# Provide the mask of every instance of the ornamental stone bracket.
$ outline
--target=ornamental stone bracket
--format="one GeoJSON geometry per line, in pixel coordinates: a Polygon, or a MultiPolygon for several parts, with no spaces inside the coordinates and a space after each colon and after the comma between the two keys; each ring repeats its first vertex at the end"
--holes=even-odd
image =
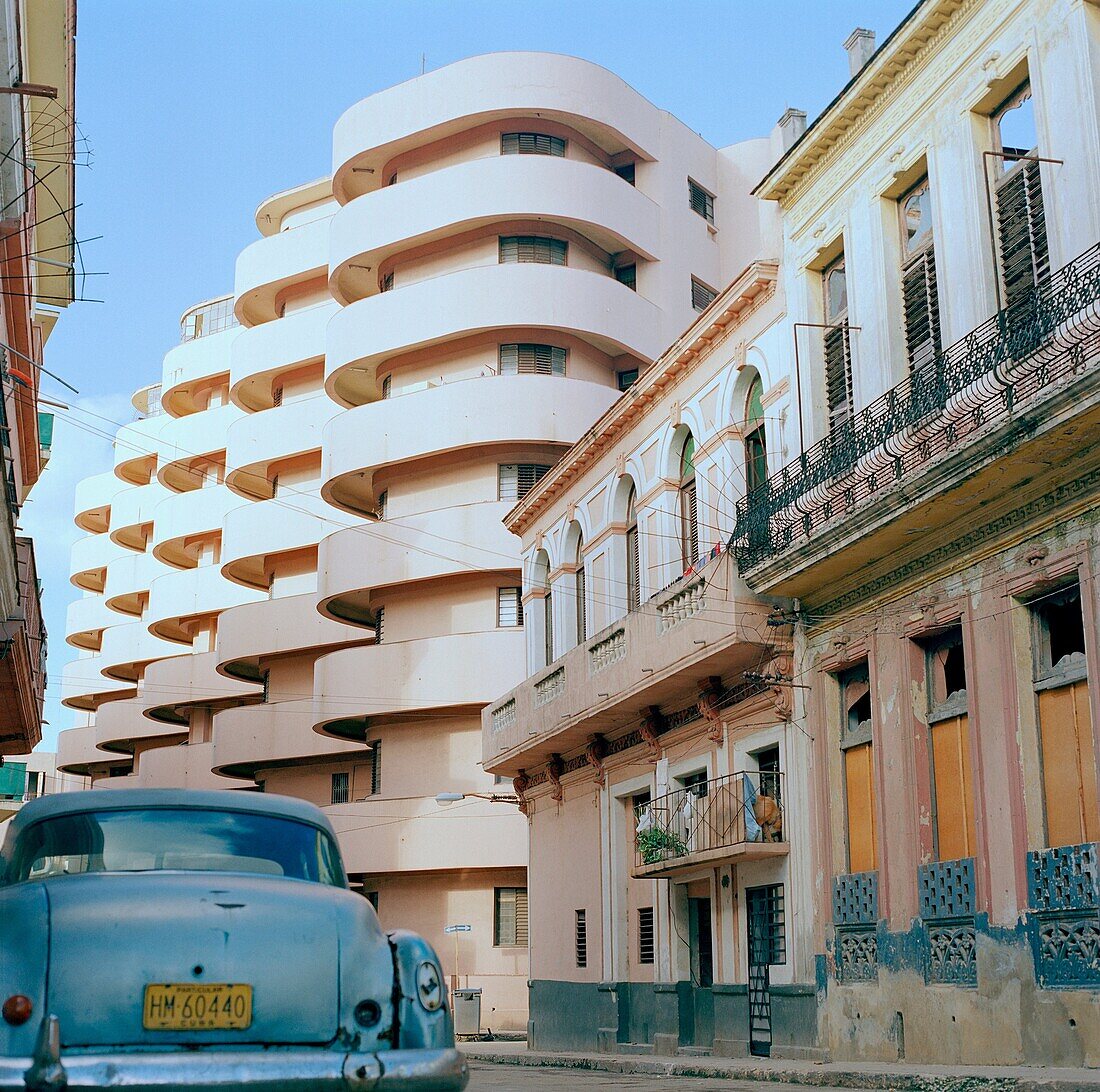
{"type": "Polygon", "coordinates": [[[607,755],[607,742],[603,735],[597,733],[591,736],[585,751],[585,757],[590,766],[595,770],[595,783],[601,787],[607,782],[603,762],[607,755]]]}
{"type": "Polygon", "coordinates": [[[560,754],[554,753],[551,757],[546,767],[547,777],[552,786],[551,798],[559,804],[563,799],[563,788],[561,782],[561,777],[564,772],[564,763],[560,754]]]}
{"type": "Polygon", "coordinates": [[[708,724],[707,737],[712,741],[721,745],[724,741],[725,733],[725,727],[718,704],[718,699],[721,693],[721,679],[717,676],[712,676],[699,682],[700,694],[697,706],[699,714],[708,724]]]}
{"type": "Polygon", "coordinates": [[[640,734],[649,751],[647,761],[654,764],[659,760],[662,750],[658,737],[660,731],[664,723],[664,717],[657,705],[650,707],[639,726],[640,734]]]}
{"type": "Polygon", "coordinates": [[[519,801],[518,808],[521,813],[525,815],[529,815],[530,802],[525,798],[525,793],[531,782],[525,770],[521,770],[518,776],[513,779],[513,788],[519,801]]]}

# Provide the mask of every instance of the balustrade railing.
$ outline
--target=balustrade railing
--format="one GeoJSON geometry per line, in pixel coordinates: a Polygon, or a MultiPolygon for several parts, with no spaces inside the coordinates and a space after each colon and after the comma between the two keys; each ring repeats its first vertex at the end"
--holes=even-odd
{"type": "Polygon", "coordinates": [[[682,622],[702,612],[706,606],[705,598],[707,585],[705,579],[699,577],[656,606],[662,634],[682,622]]]}
{"type": "Polygon", "coordinates": [[[605,638],[589,647],[589,668],[591,674],[595,674],[607,667],[625,658],[627,651],[626,635],[624,628],[618,628],[605,638]]]}
{"type": "Polygon", "coordinates": [[[536,682],[534,686],[534,706],[539,707],[553,701],[565,692],[565,669],[564,665],[536,682]]]}
{"type": "Polygon", "coordinates": [[[742,573],[807,539],[833,518],[852,513],[885,487],[902,481],[961,445],[986,426],[1008,420],[1054,386],[1095,366],[1100,346],[1100,247],[1098,243],[1058,271],[1045,282],[944,350],[801,455],[738,502],[732,542],[742,573]]]}
{"type": "Polygon", "coordinates": [[[744,843],[785,842],[782,800],[782,773],[767,771],[747,771],[720,777],[681,788],[638,806],[635,810],[635,866],[638,871],[701,853],[734,847],[744,843]]]}

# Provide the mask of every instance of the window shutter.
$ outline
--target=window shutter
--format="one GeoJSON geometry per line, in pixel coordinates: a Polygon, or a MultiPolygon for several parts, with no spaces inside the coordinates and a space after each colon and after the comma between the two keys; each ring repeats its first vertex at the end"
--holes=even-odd
{"type": "Polygon", "coordinates": [[[527,888],[495,888],[494,925],[494,945],[499,946],[526,946],[528,942],[528,911],[527,888]]]}
{"type": "Polygon", "coordinates": [[[515,937],[515,945],[520,946],[527,946],[529,940],[528,917],[528,894],[526,888],[516,888],[515,893],[516,918],[515,937]]]}
{"type": "Polygon", "coordinates": [[[904,267],[902,278],[904,319],[907,354],[910,370],[914,371],[928,364],[941,351],[940,326],[934,250],[930,247],[904,267]]]}
{"type": "Polygon", "coordinates": [[[1051,276],[1039,162],[1025,160],[998,182],[996,198],[1001,267],[1005,307],[1011,307],[1028,297],[1033,289],[1045,285],[1051,276]]]}
{"type": "Polygon", "coordinates": [[[694,181],[689,178],[689,207],[696,213],[712,224],[714,220],[714,197],[694,181]]]}
{"type": "Polygon", "coordinates": [[[381,746],[382,745],[380,740],[373,741],[371,755],[371,786],[370,791],[372,795],[376,795],[380,793],[381,789],[381,775],[382,769],[381,746]]]}
{"type": "Polygon", "coordinates": [[[626,536],[627,564],[627,611],[636,611],[640,603],[640,594],[639,575],[640,571],[639,556],[639,539],[637,525],[628,529],[626,536]]]}
{"type": "Polygon", "coordinates": [[[691,290],[692,306],[696,311],[701,312],[705,310],[713,302],[717,295],[716,291],[712,289],[696,278],[692,277],[691,282],[691,290]]]}
{"type": "Polygon", "coordinates": [[[553,610],[552,597],[552,591],[548,590],[544,598],[544,618],[545,662],[548,666],[554,659],[553,610]]]}
{"type": "Polygon", "coordinates": [[[523,610],[521,596],[521,589],[517,587],[498,588],[498,626],[503,628],[523,626],[523,610]]]}
{"type": "Polygon", "coordinates": [[[502,133],[501,146],[502,154],[537,154],[559,156],[565,156],[566,141],[562,138],[552,136],[545,134],[529,132],[502,133]]]}
{"type": "Polygon", "coordinates": [[[375,614],[376,644],[383,644],[384,616],[384,607],[381,606],[376,609],[375,614]]]}
{"type": "Polygon", "coordinates": [[[682,547],[684,569],[690,567],[699,555],[698,518],[696,484],[693,480],[681,489],[682,547]]]}
{"type": "Polygon", "coordinates": [[[376,516],[380,521],[384,521],[386,517],[388,501],[388,490],[384,490],[378,495],[377,502],[376,516]]]}
{"type": "Polygon", "coordinates": [[[270,698],[270,670],[266,670],[261,674],[262,694],[262,701],[265,703],[269,702],[270,698]]]}
{"type": "Polygon", "coordinates": [[[642,964],[654,964],[654,911],[652,907],[642,907],[637,909],[638,933],[638,962],[642,964]]]}
{"type": "Polygon", "coordinates": [[[577,968],[583,968],[587,966],[587,933],[586,910],[578,908],[575,912],[575,960],[577,968]]]}
{"type": "Polygon", "coordinates": [[[273,407],[278,407],[282,405],[283,397],[283,388],[281,384],[273,388],[272,397],[273,407]]]}
{"type": "Polygon", "coordinates": [[[563,378],[566,373],[566,349],[556,346],[528,343],[512,343],[499,345],[499,374],[504,375],[529,374],[550,375],[563,378]]]}
{"type": "Polygon", "coordinates": [[[517,501],[523,498],[550,469],[549,465],[537,464],[501,464],[498,468],[498,499],[517,501]]]}
{"type": "Polygon", "coordinates": [[[499,260],[502,264],[515,262],[566,265],[567,255],[567,243],[563,240],[540,236],[500,236],[499,241],[499,260]]]}
{"type": "Polygon", "coordinates": [[[383,276],[380,282],[380,292],[387,292],[393,289],[394,285],[394,272],[392,271],[383,276]]]}
{"type": "Polygon", "coordinates": [[[843,424],[852,414],[852,383],[850,338],[847,326],[840,326],[826,330],[824,336],[826,393],[831,427],[843,424]]]}
{"type": "Polygon", "coordinates": [[[582,564],[575,574],[576,579],[575,583],[577,622],[577,642],[581,643],[587,639],[586,596],[586,579],[585,570],[582,564]]]}

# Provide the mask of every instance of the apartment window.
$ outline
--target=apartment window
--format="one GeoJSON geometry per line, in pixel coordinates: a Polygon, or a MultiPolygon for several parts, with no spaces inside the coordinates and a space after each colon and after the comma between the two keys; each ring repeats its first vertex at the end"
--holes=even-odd
{"type": "Polygon", "coordinates": [[[394,272],[390,271],[381,278],[380,283],[380,292],[388,292],[394,288],[394,272]]]}
{"type": "Polygon", "coordinates": [[[501,154],[530,154],[551,155],[561,157],[565,155],[566,141],[562,138],[534,132],[513,132],[501,134],[501,154]]]}
{"type": "Polygon", "coordinates": [[[1038,716],[1047,842],[1049,846],[1073,845],[1100,839],[1100,810],[1095,761],[1095,732],[1090,713],[1089,684],[1085,655],[1085,637],[1080,586],[1076,584],[1054,595],[1046,595],[1030,605],[1033,638],[1034,684],[1038,716]]]}
{"type": "Polygon", "coordinates": [[[635,262],[630,264],[622,265],[615,267],[614,272],[615,277],[619,282],[632,290],[637,291],[637,267],[635,262]]]}
{"type": "Polygon", "coordinates": [[[689,188],[689,205],[692,211],[704,218],[709,223],[714,223],[714,196],[693,180],[689,178],[688,182],[689,188]]]}
{"type": "Polygon", "coordinates": [[[717,291],[695,277],[691,277],[691,298],[693,308],[698,312],[705,311],[717,296],[717,291]]]}
{"type": "Polygon", "coordinates": [[[379,644],[383,643],[384,619],[384,607],[379,605],[374,612],[375,616],[374,625],[375,625],[376,643],[379,644]]]}
{"type": "Polygon", "coordinates": [[[381,791],[382,763],[382,756],[381,752],[382,740],[375,740],[371,742],[370,763],[370,795],[378,795],[381,791]]]}
{"type": "Polygon", "coordinates": [[[681,559],[685,571],[692,566],[699,554],[698,506],[696,488],[696,476],[694,460],[695,450],[695,440],[689,432],[685,438],[681,449],[679,499],[681,559]]]}
{"type": "Polygon", "coordinates": [[[778,804],[782,804],[782,782],[780,764],[780,754],[778,746],[771,746],[753,754],[759,771],[759,791],[761,795],[769,797],[778,804]]]}
{"type": "Polygon", "coordinates": [[[498,468],[498,500],[507,501],[517,501],[523,498],[550,469],[550,465],[540,464],[501,464],[498,468]]]}
{"type": "Polygon", "coordinates": [[[632,186],[636,185],[636,164],[632,162],[613,168],[615,172],[619,177],[632,186]]]}
{"type": "Polygon", "coordinates": [[[643,964],[653,964],[655,947],[654,918],[654,907],[639,907],[637,911],[638,941],[638,963],[643,964]]]}
{"type": "Polygon", "coordinates": [[[499,263],[536,263],[566,266],[568,246],[566,241],[544,236],[501,236],[499,240],[499,263]]]}
{"type": "Polygon", "coordinates": [[[931,797],[933,801],[934,835],[937,857],[941,860],[956,860],[972,856],[976,849],[975,823],[970,753],[967,679],[961,627],[955,626],[924,644],[924,651],[930,748],[931,797]]]}
{"type": "Polygon", "coordinates": [[[498,627],[505,628],[521,627],[523,623],[523,607],[521,597],[521,587],[502,587],[498,589],[497,603],[498,627]]]}
{"type": "Polygon", "coordinates": [[[843,254],[825,269],[822,275],[824,304],[824,321],[829,327],[824,332],[825,380],[830,429],[845,425],[853,411],[852,367],[845,260],[843,254]]]}
{"type": "Polygon", "coordinates": [[[262,702],[267,703],[270,701],[270,671],[266,670],[261,673],[260,679],[261,683],[262,702]]]}
{"type": "Polygon", "coordinates": [[[746,401],[744,438],[743,442],[745,463],[746,483],[746,492],[751,493],[766,481],[768,473],[765,422],[762,402],[763,386],[759,374],[752,380],[746,401]]]}
{"type": "Polygon", "coordinates": [[[279,493],[279,474],[274,474],[270,480],[272,488],[272,498],[277,497],[279,493]]]}
{"type": "Polygon", "coordinates": [[[914,371],[929,364],[941,350],[940,322],[933,236],[931,199],[928,179],[924,177],[899,203],[903,249],[902,286],[904,323],[907,355],[910,370],[914,371]]]}
{"type": "Polygon", "coordinates": [[[626,554],[627,609],[632,612],[638,610],[640,603],[640,566],[638,522],[636,508],[636,489],[631,485],[627,506],[626,554]]]}
{"type": "Polygon", "coordinates": [[[579,968],[587,968],[587,931],[586,910],[578,908],[575,912],[575,965],[579,968]]]}
{"type": "Polygon", "coordinates": [[[565,348],[550,345],[525,343],[500,344],[498,351],[499,375],[535,374],[562,377],[566,376],[566,364],[567,352],[565,348]]]}
{"type": "Polygon", "coordinates": [[[617,384],[619,392],[624,392],[636,383],[639,377],[639,369],[635,368],[620,371],[616,373],[617,384]]]}
{"type": "Polygon", "coordinates": [[[379,493],[377,500],[376,515],[378,520],[382,521],[386,520],[388,503],[388,490],[384,490],[379,493]]]}
{"type": "Polygon", "coordinates": [[[748,938],[749,944],[748,963],[755,965],[778,965],[786,963],[784,889],[782,883],[763,886],[746,888],[747,917],[751,925],[748,938]]]}
{"type": "Polygon", "coordinates": [[[283,397],[283,385],[277,385],[273,388],[272,395],[272,399],[273,407],[278,407],[282,405],[283,397]]]}
{"type": "Polygon", "coordinates": [[[494,888],[494,947],[525,947],[528,943],[528,908],[527,889],[518,887],[494,888]]]}
{"type": "Polygon", "coordinates": [[[1037,139],[1032,95],[1029,83],[1024,83],[994,112],[995,164],[996,227],[1000,262],[1000,275],[1005,307],[1011,307],[1030,298],[1033,290],[1046,284],[1051,276],[1040,169],[1037,159],[1037,139]]]}
{"type": "Polygon", "coordinates": [[[390,398],[392,389],[392,375],[387,375],[382,379],[381,388],[381,395],[382,399],[386,399],[390,398]]]}
{"type": "Polygon", "coordinates": [[[877,867],[872,712],[868,665],[865,661],[859,665],[841,673],[838,677],[841,702],[841,746],[844,770],[848,855],[848,868],[850,872],[872,871],[877,867]]]}
{"type": "Polygon", "coordinates": [[[343,804],[348,802],[349,798],[349,774],[345,771],[331,774],[331,804],[343,804]]]}

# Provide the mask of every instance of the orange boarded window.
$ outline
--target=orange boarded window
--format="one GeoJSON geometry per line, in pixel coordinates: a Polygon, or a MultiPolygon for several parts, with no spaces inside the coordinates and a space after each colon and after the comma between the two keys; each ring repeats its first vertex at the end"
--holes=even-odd
{"type": "Polygon", "coordinates": [[[976,841],[970,750],[967,684],[961,627],[954,627],[926,646],[926,670],[931,760],[930,776],[934,806],[936,851],[939,860],[954,860],[974,856],[976,841]]]}
{"type": "Polygon", "coordinates": [[[849,872],[871,871],[877,868],[872,710],[867,663],[841,673],[839,678],[841,697],[842,732],[841,737],[846,803],[848,865],[849,872]]]}
{"type": "Polygon", "coordinates": [[[1065,592],[1039,600],[1031,607],[1034,627],[1035,672],[1047,841],[1050,846],[1079,844],[1100,838],[1100,801],[1098,797],[1094,730],[1091,718],[1080,591],[1077,585],[1065,592]]]}

